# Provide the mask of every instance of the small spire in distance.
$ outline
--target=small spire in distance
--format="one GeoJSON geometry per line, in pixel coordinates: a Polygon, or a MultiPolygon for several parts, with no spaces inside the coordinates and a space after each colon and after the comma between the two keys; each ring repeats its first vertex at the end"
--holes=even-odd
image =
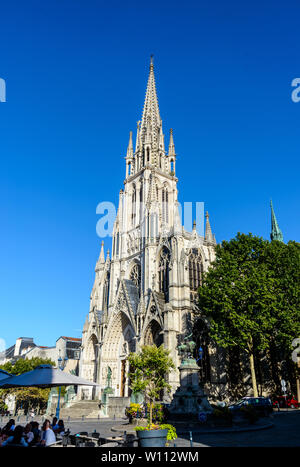
{"type": "Polygon", "coordinates": [[[207,210],[205,216],[206,220],[205,235],[205,240],[208,242],[213,242],[214,240],[212,233],[212,232],[209,219],[209,214],[207,210]]]}
{"type": "Polygon", "coordinates": [[[170,132],[169,149],[168,156],[174,156],[176,155],[175,151],[175,147],[173,137],[173,130],[171,127],[170,132]]]}
{"type": "Polygon", "coordinates": [[[271,233],[270,235],[271,241],[276,240],[283,242],[283,236],[282,232],[279,227],[278,224],[273,207],[272,200],[270,201],[271,211],[271,233]]]}
{"type": "Polygon", "coordinates": [[[133,157],[133,150],[132,135],[132,131],[130,131],[129,142],[127,150],[127,156],[126,154],[127,159],[132,159],[133,157]]]}

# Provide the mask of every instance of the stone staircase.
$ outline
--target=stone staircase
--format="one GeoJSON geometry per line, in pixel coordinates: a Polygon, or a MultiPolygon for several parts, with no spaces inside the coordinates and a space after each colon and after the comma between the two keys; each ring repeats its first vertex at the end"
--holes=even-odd
{"type": "Polygon", "coordinates": [[[78,418],[82,418],[83,415],[86,418],[97,418],[100,413],[99,405],[99,401],[95,400],[82,400],[80,401],[75,401],[71,403],[69,407],[62,408],[60,412],[60,418],[66,420],[69,416],[71,419],[78,418]]]}

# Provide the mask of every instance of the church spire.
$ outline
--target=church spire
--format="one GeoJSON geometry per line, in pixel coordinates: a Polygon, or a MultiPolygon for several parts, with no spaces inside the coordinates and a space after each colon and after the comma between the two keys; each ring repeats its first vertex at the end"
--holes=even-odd
{"type": "Polygon", "coordinates": [[[205,235],[205,241],[210,242],[214,242],[214,238],[212,232],[209,219],[209,215],[208,211],[206,211],[205,218],[206,218],[205,235]]]}
{"type": "Polygon", "coordinates": [[[157,139],[158,133],[160,127],[161,121],[156,90],[155,78],[154,73],[153,56],[151,56],[149,75],[148,80],[146,94],[143,111],[140,131],[141,133],[142,141],[143,143],[147,134],[147,138],[151,134],[152,143],[158,143],[157,139]]]}
{"type": "Polygon", "coordinates": [[[101,244],[101,249],[100,254],[98,260],[96,264],[95,272],[96,270],[96,272],[103,269],[105,263],[104,252],[104,241],[102,241],[101,244]]]}
{"type": "Polygon", "coordinates": [[[175,148],[173,136],[173,130],[171,127],[170,131],[170,135],[169,146],[168,156],[172,156],[174,157],[176,155],[175,150],[175,148]]]}
{"type": "Polygon", "coordinates": [[[273,207],[272,200],[270,201],[271,211],[271,232],[270,237],[272,242],[272,240],[277,240],[283,242],[283,236],[282,232],[279,227],[277,221],[273,207]]]}
{"type": "Polygon", "coordinates": [[[127,153],[126,157],[129,159],[132,159],[133,157],[133,148],[132,135],[132,131],[130,131],[129,140],[128,148],[127,149],[127,153]]]}

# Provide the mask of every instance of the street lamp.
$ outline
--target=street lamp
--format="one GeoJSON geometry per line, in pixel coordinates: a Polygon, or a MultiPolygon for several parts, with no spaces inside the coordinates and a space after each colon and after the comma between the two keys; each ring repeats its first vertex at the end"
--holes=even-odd
{"type": "MultiPolygon", "coordinates": [[[[68,358],[66,355],[63,360],[60,355],[60,350],[59,348],[58,366],[58,367],[62,372],[67,364],[68,358]]],[[[56,411],[56,415],[57,419],[59,419],[60,409],[61,388],[61,386],[60,385],[59,387],[58,398],[56,411]]]]}

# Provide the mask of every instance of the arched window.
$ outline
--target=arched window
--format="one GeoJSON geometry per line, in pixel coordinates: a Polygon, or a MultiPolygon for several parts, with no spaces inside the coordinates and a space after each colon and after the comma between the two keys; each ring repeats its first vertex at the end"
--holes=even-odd
{"type": "Polygon", "coordinates": [[[130,273],[130,280],[133,281],[136,286],[140,296],[141,277],[141,265],[136,263],[133,267],[130,273]]]}
{"type": "Polygon", "coordinates": [[[153,212],[155,213],[151,213],[150,218],[150,239],[153,243],[154,242],[157,240],[158,236],[158,218],[157,213],[153,212]]]}
{"type": "Polygon", "coordinates": [[[161,253],[159,263],[158,274],[159,272],[159,291],[163,293],[165,298],[165,302],[168,303],[169,301],[169,268],[170,256],[170,252],[167,247],[163,247],[161,253]]]}
{"type": "Polygon", "coordinates": [[[140,204],[140,209],[139,220],[140,226],[142,222],[143,210],[143,186],[142,182],[141,182],[139,194],[140,194],[139,198],[140,204]]]}
{"type": "Polygon", "coordinates": [[[105,278],[103,290],[103,300],[102,307],[104,311],[106,311],[108,310],[109,300],[109,288],[110,276],[109,272],[108,272],[105,278]]]}
{"type": "Polygon", "coordinates": [[[132,211],[131,215],[132,219],[132,227],[136,226],[135,225],[136,215],[136,189],[134,184],[133,188],[132,197],[132,211]]]}
{"type": "Polygon", "coordinates": [[[190,252],[188,260],[189,274],[189,279],[190,293],[191,291],[190,297],[193,301],[197,300],[197,292],[202,283],[203,271],[203,266],[201,254],[199,250],[194,247],[190,252]]]}
{"type": "Polygon", "coordinates": [[[166,186],[164,186],[162,190],[162,218],[164,222],[168,223],[168,190],[166,186]]]}
{"type": "Polygon", "coordinates": [[[150,162],[150,150],[148,146],[147,151],[147,162],[150,162]]]}
{"type": "Polygon", "coordinates": [[[116,254],[118,257],[119,253],[119,233],[118,231],[116,238],[116,254]]]}

